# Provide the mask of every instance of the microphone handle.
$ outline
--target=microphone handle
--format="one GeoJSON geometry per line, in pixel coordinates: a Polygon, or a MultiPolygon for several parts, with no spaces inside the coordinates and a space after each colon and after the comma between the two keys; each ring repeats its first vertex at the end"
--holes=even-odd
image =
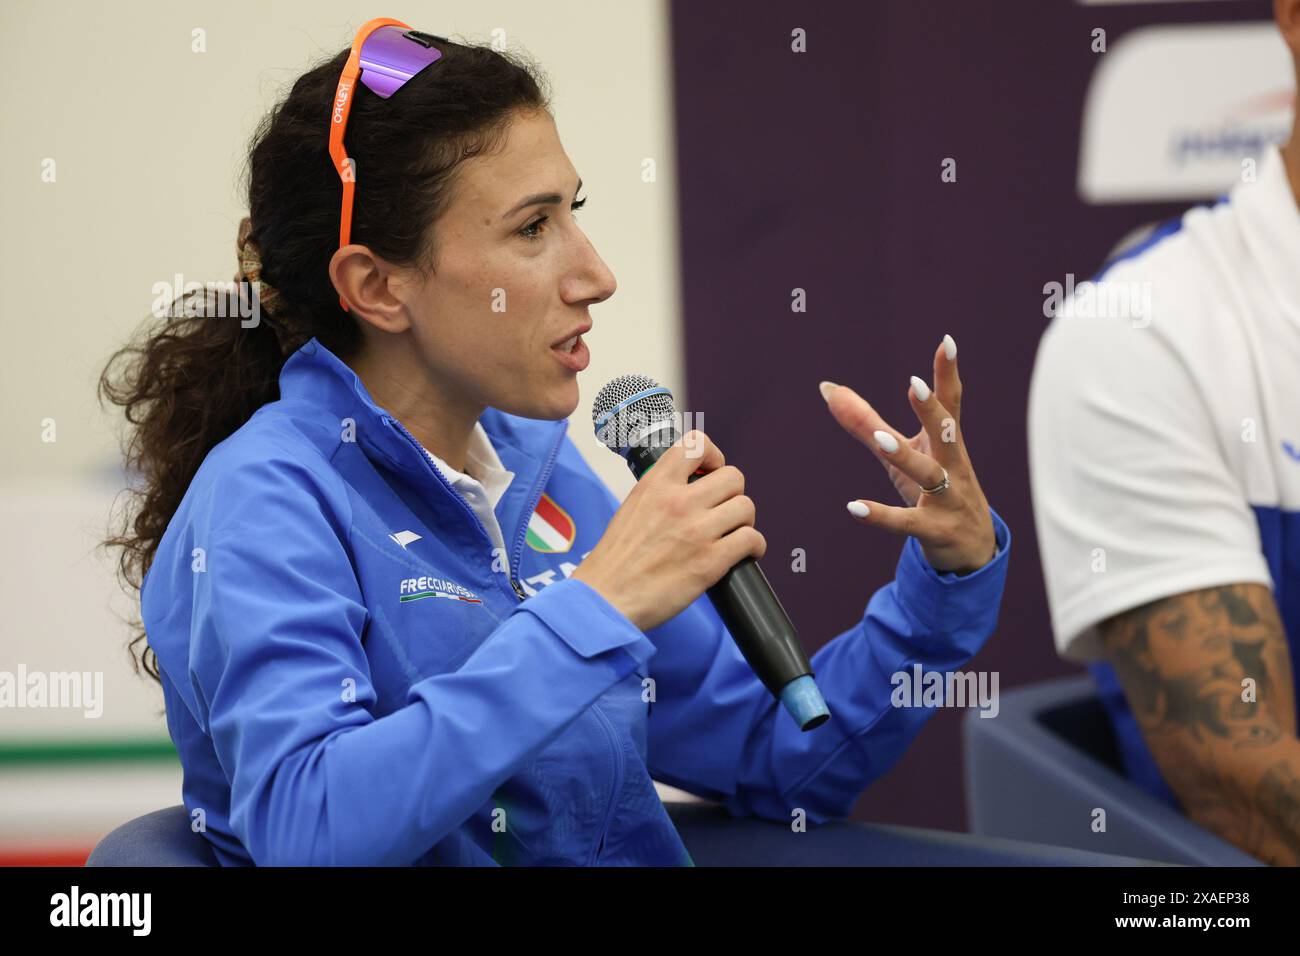
{"type": "Polygon", "coordinates": [[[813,676],[810,663],[802,647],[792,623],[757,562],[749,555],[732,568],[706,592],[752,669],[772,694],[779,697],[782,688],[802,675],[813,676]]]}

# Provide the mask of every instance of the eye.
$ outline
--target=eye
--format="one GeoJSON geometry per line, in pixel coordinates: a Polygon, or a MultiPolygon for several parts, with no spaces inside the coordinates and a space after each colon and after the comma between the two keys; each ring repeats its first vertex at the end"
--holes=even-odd
{"type": "MultiPolygon", "coordinates": [[[[550,217],[543,215],[537,218],[521,229],[518,234],[522,237],[529,241],[538,241],[541,237],[539,230],[543,223],[547,222],[550,217]]],[[[571,213],[575,213],[582,209],[587,200],[585,198],[575,201],[570,205],[571,213]]]]}

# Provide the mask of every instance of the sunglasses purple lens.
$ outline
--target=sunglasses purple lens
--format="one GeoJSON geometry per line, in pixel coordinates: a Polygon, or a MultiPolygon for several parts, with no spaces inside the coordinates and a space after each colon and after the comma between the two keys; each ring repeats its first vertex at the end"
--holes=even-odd
{"type": "Polygon", "coordinates": [[[375,31],[364,42],[359,55],[360,82],[381,98],[387,99],[412,77],[441,57],[441,52],[431,44],[435,41],[447,42],[444,38],[396,26],[386,26],[375,31]]]}

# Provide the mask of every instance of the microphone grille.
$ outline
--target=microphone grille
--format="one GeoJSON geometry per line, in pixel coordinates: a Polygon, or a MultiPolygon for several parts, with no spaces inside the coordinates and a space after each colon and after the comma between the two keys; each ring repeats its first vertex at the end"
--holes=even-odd
{"type": "Polygon", "coordinates": [[[637,374],[626,374],[611,380],[597,394],[592,407],[593,424],[598,438],[612,450],[619,451],[630,446],[638,438],[637,433],[649,425],[673,419],[675,415],[675,404],[670,391],[648,376],[637,374]]]}

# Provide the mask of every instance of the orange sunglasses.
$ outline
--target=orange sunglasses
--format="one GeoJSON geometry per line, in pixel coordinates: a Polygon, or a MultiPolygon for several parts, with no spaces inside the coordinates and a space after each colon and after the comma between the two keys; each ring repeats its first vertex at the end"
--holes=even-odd
{"type": "MultiPolygon", "coordinates": [[[[365,23],[358,31],[340,77],[332,107],[329,143],[329,153],[342,182],[342,202],[339,237],[339,249],[349,244],[356,179],[355,163],[346,152],[344,136],[357,80],[382,98],[387,99],[410,79],[443,55],[434,45],[435,41],[447,43],[445,38],[413,30],[407,24],[391,18],[376,18],[365,23]]],[[[340,307],[349,312],[349,304],[340,296],[340,307]]]]}

